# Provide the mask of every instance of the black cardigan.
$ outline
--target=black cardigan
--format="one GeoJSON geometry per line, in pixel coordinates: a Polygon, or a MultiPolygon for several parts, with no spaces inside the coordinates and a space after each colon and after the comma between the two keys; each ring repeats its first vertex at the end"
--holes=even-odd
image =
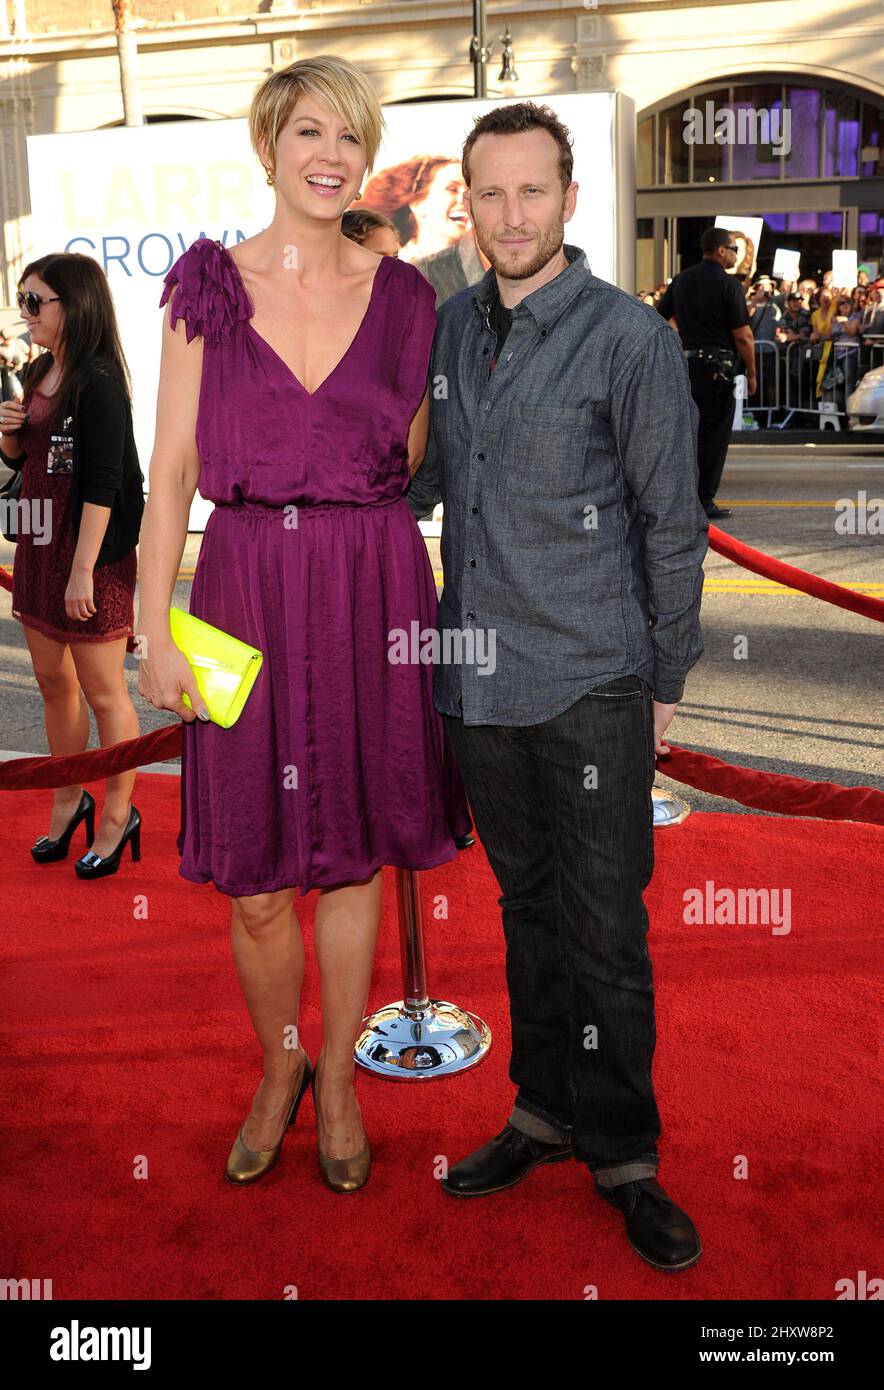
{"type": "MultiPolygon", "coordinates": [[[[116,376],[97,365],[87,375],[73,409],[73,423],[69,430],[74,438],[71,518],[75,539],[79,534],[83,503],[88,502],[112,508],[106,530],[95,564],[95,569],[123,558],[137,546],[144,508],[144,479],[140,468],[134,436],[131,406],[122,385],[116,376]]],[[[21,468],[27,453],[8,461],[10,467],[21,468]]]]}

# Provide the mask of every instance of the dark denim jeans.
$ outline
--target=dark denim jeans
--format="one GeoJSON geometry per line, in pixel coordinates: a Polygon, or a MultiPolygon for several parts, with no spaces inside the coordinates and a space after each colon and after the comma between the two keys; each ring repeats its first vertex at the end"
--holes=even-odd
{"type": "Polygon", "coordinates": [[[538,1139],[553,1141],[570,1131],[576,1157],[586,1163],[603,1187],[655,1175],[660,1121],[651,1079],[655,1029],[652,971],[646,941],[648,918],[642,895],[653,873],[653,816],[651,794],[655,768],[651,688],[637,676],[626,676],[593,689],[554,719],[533,726],[465,725],[460,718],[445,716],[446,727],[472,807],[475,824],[500,887],[512,1031],[510,1078],[519,1090],[509,1123],[538,1139]]]}

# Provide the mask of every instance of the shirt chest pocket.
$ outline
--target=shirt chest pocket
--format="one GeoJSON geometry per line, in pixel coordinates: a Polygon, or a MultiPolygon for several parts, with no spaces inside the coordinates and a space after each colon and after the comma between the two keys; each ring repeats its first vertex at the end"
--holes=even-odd
{"type": "Polygon", "coordinates": [[[526,497],[568,498],[580,494],[587,486],[587,451],[594,427],[594,410],[591,404],[578,408],[547,403],[533,406],[514,403],[509,408],[501,447],[502,469],[501,485],[507,492],[526,497]]]}

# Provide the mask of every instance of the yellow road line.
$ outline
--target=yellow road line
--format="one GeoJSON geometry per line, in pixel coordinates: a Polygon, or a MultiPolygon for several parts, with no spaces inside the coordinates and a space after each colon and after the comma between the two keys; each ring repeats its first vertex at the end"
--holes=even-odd
{"type": "MultiPolygon", "coordinates": [[[[768,587],[775,591],[788,586],[784,586],[775,581],[759,577],[758,579],[743,579],[707,578],[703,589],[716,587],[723,590],[750,587],[768,587]]],[[[840,587],[860,591],[879,591],[884,590],[884,582],[846,581],[831,581],[838,583],[840,587]]]]}
{"type": "Polygon", "coordinates": [[[832,508],[836,506],[836,499],[829,500],[817,500],[801,499],[797,500],[763,499],[744,499],[716,498],[717,504],[723,507],[734,507],[751,508],[755,507],[832,508]]]}

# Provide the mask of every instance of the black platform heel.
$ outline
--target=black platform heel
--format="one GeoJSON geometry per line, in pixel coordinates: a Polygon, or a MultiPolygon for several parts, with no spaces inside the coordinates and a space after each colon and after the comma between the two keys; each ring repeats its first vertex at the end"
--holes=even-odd
{"type": "Polygon", "coordinates": [[[128,819],[119,842],[111,854],[104,857],[96,855],[91,849],[75,863],[75,869],[78,876],[84,879],[96,879],[116,872],[119,867],[123,851],[127,842],[131,840],[131,854],[134,862],[140,861],[140,833],[142,821],[140,814],[135,806],[131,805],[128,819]]]}
{"type": "Polygon", "coordinates": [[[73,834],[80,821],[85,819],[86,827],[87,846],[91,846],[94,840],[95,801],[89,792],[84,789],[76,810],[64,833],[56,839],[50,839],[47,835],[40,836],[31,848],[31,854],[36,863],[53,862],[67,857],[70,841],[73,834]]]}

